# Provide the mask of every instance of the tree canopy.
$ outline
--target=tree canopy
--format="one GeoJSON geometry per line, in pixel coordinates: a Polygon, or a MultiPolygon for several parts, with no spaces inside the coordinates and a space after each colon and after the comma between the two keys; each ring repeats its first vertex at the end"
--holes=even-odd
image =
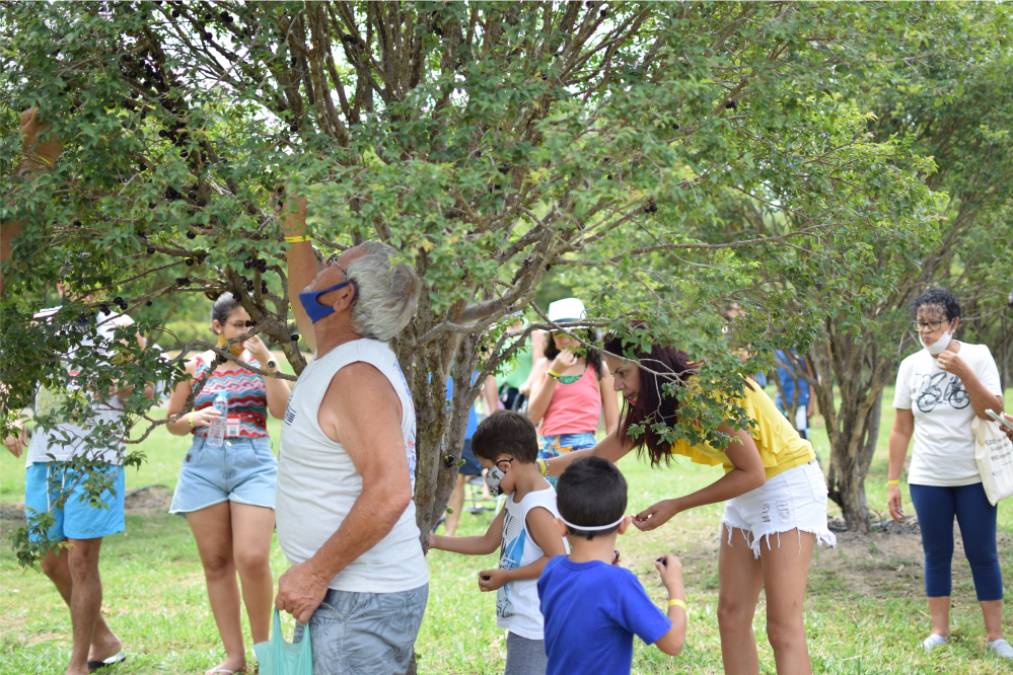
{"type": "MultiPolygon", "coordinates": [[[[702,361],[708,389],[733,390],[742,375],[766,367],[773,347],[808,346],[829,326],[861,331],[879,316],[870,313],[946,235],[948,191],[962,188],[936,176],[942,157],[904,125],[932,95],[890,96],[933,79],[929,57],[909,59],[890,40],[930,41],[930,26],[993,17],[975,30],[997,38],[1006,10],[995,7],[766,3],[606,3],[126,2],[81,4],[4,4],[0,21],[0,190],[5,194],[0,221],[24,224],[5,274],[0,402],[6,427],[41,382],[54,386],[67,372],[59,363],[61,325],[111,302],[138,318],[140,330],[168,349],[197,348],[164,328],[184,299],[233,291],[275,349],[283,350],[297,373],[305,363],[287,310],[278,206],[282,191],[307,195],[313,241],[325,253],[371,237],[396,245],[425,280],[418,316],[395,345],[415,395],[419,419],[418,512],[423,531],[440,515],[451,485],[468,408],[480,385],[457,388],[449,410],[443,403],[443,381],[495,370],[519,344],[504,328],[521,311],[534,327],[547,323],[535,298],[546,279],[580,291],[598,327],[629,332],[632,321],[648,321],[635,338],[676,343],[702,361]],[[17,112],[34,106],[64,149],[51,171],[23,175],[17,112]],[[28,320],[60,279],[70,282],[73,309],[47,325],[28,320]]],[[[95,376],[172,379],[180,366],[132,348],[118,363],[80,363],[95,376]]],[[[709,424],[670,429],[672,436],[717,438],[720,397],[706,398],[698,413],[709,424]]],[[[1004,142],[999,117],[980,136],[1004,142]]],[[[927,51],[946,64],[960,44],[927,51]]],[[[982,65],[980,76],[1000,83],[1003,70],[982,65]]],[[[127,421],[149,413],[138,397],[127,421]]]]}

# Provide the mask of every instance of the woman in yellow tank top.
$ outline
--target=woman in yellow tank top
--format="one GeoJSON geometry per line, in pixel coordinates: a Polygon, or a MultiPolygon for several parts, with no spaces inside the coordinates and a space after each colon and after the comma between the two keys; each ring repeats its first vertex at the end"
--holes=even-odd
{"type": "Polygon", "coordinates": [[[635,516],[633,522],[641,530],[654,530],[682,511],[712,503],[725,502],[719,558],[719,593],[718,616],[725,672],[758,672],[759,667],[752,621],[761,587],[766,590],[767,632],[779,673],[803,673],[811,671],[805,636],[803,610],[808,569],[814,544],[835,544],[826,522],[826,486],[809,442],[802,439],[761,388],[746,380],[741,398],[735,401],[753,422],[749,430],[735,429],[728,420],[717,428],[731,438],[725,449],[682,441],[668,443],[651,427],[658,421],[671,426],[679,422],[680,396],[663,394],[673,382],[684,394],[696,371],[686,354],[670,346],[654,345],[647,351],[630,351],[619,338],[610,337],[605,340],[606,361],[613,375],[616,388],[626,400],[619,429],[592,448],[548,461],[547,472],[557,476],[572,462],[593,454],[615,462],[635,448],[646,454],[654,467],[668,466],[672,454],[684,455],[695,463],[723,466],[724,475],[700,490],[656,503],[635,516]],[[645,432],[634,438],[629,429],[638,424],[645,432]]]}

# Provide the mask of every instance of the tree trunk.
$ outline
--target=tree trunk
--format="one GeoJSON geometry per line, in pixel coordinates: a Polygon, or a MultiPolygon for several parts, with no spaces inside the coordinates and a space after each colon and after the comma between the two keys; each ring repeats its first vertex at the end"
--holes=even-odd
{"type": "Polygon", "coordinates": [[[851,434],[838,434],[838,443],[832,445],[831,457],[830,496],[841,508],[848,529],[867,533],[869,528],[869,513],[864,488],[864,483],[876,448],[881,416],[882,390],[880,390],[874,397],[860,425],[851,421],[853,414],[842,415],[840,421],[843,428],[856,430],[851,434]]]}
{"type": "Polygon", "coordinates": [[[867,533],[869,527],[869,513],[864,490],[864,482],[876,448],[881,415],[882,393],[890,368],[880,351],[863,339],[837,333],[829,322],[824,342],[815,346],[810,357],[811,371],[814,375],[810,383],[815,393],[825,420],[831,451],[827,480],[829,497],[841,507],[848,529],[867,533]]]}

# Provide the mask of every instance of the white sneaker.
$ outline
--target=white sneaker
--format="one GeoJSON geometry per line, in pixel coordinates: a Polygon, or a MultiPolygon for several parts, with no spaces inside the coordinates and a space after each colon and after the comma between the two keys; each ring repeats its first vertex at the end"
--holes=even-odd
{"type": "Polygon", "coordinates": [[[923,648],[927,651],[931,651],[940,646],[947,643],[948,639],[944,636],[937,633],[932,633],[922,642],[923,648]]]}
{"type": "Polygon", "coordinates": [[[1013,659],[1013,647],[1004,639],[996,639],[998,640],[989,641],[986,647],[1001,658],[1008,659],[1013,659]]]}

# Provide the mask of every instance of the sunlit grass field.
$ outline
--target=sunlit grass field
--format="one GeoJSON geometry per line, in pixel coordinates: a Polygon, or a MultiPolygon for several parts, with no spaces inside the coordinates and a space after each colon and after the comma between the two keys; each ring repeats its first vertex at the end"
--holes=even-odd
{"type": "MultiPolygon", "coordinates": [[[[967,564],[959,547],[954,562],[953,640],[928,656],[919,647],[929,628],[922,587],[917,534],[876,533],[868,537],[842,536],[838,548],[818,550],[813,561],[806,612],[809,646],[816,673],[1007,673],[1005,665],[985,654],[983,630],[967,564]]],[[[104,611],[129,653],[128,661],[109,673],[200,673],[220,661],[222,651],[206,599],[203,578],[195,547],[184,520],[164,513],[128,514],[126,534],[108,538],[102,546],[102,572],[105,592],[104,611]]],[[[633,673],[721,673],[720,647],[715,612],[717,596],[717,536],[721,506],[711,506],[681,515],[659,530],[647,534],[632,529],[619,540],[623,564],[637,573],[652,596],[661,603],[665,596],[650,562],[665,550],[678,553],[683,559],[691,611],[686,648],[676,659],[637,643],[633,673]]],[[[505,654],[505,638],[495,625],[495,595],[478,592],[476,571],[496,564],[496,556],[470,557],[435,551],[429,554],[431,578],[430,601],[417,646],[420,673],[502,673],[505,654]]],[[[19,569],[8,547],[0,562],[0,674],[62,673],[70,647],[70,615],[50,582],[36,569],[19,569]]],[[[630,514],[659,499],[689,492],[719,477],[719,469],[698,467],[677,459],[669,468],[654,469],[631,455],[619,464],[630,484],[630,514]]],[[[141,470],[128,470],[127,489],[150,485],[173,487],[187,440],[157,430],[143,446],[148,458],[141,470]]],[[[879,447],[866,488],[871,509],[885,511],[886,440],[893,418],[888,391],[879,447]]],[[[23,461],[0,452],[0,503],[13,504],[23,499],[23,461]]],[[[1008,577],[1013,569],[1013,517],[1007,504],[1000,506],[1000,557],[1008,577]]],[[[763,672],[774,672],[773,655],[766,641],[762,597],[755,624],[763,672]]],[[[482,533],[493,515],[487,512],[462,514],[460,534],[482,533]]],[[[817,417],[814,442],[822,460],[828,456],[826,437],[817,417]]],[[[287,567],[285,560],[275,544],[272,559],[276,576],[287,567]]],[[[5,542],[18,522],[0,521],[5,542]]]]}

